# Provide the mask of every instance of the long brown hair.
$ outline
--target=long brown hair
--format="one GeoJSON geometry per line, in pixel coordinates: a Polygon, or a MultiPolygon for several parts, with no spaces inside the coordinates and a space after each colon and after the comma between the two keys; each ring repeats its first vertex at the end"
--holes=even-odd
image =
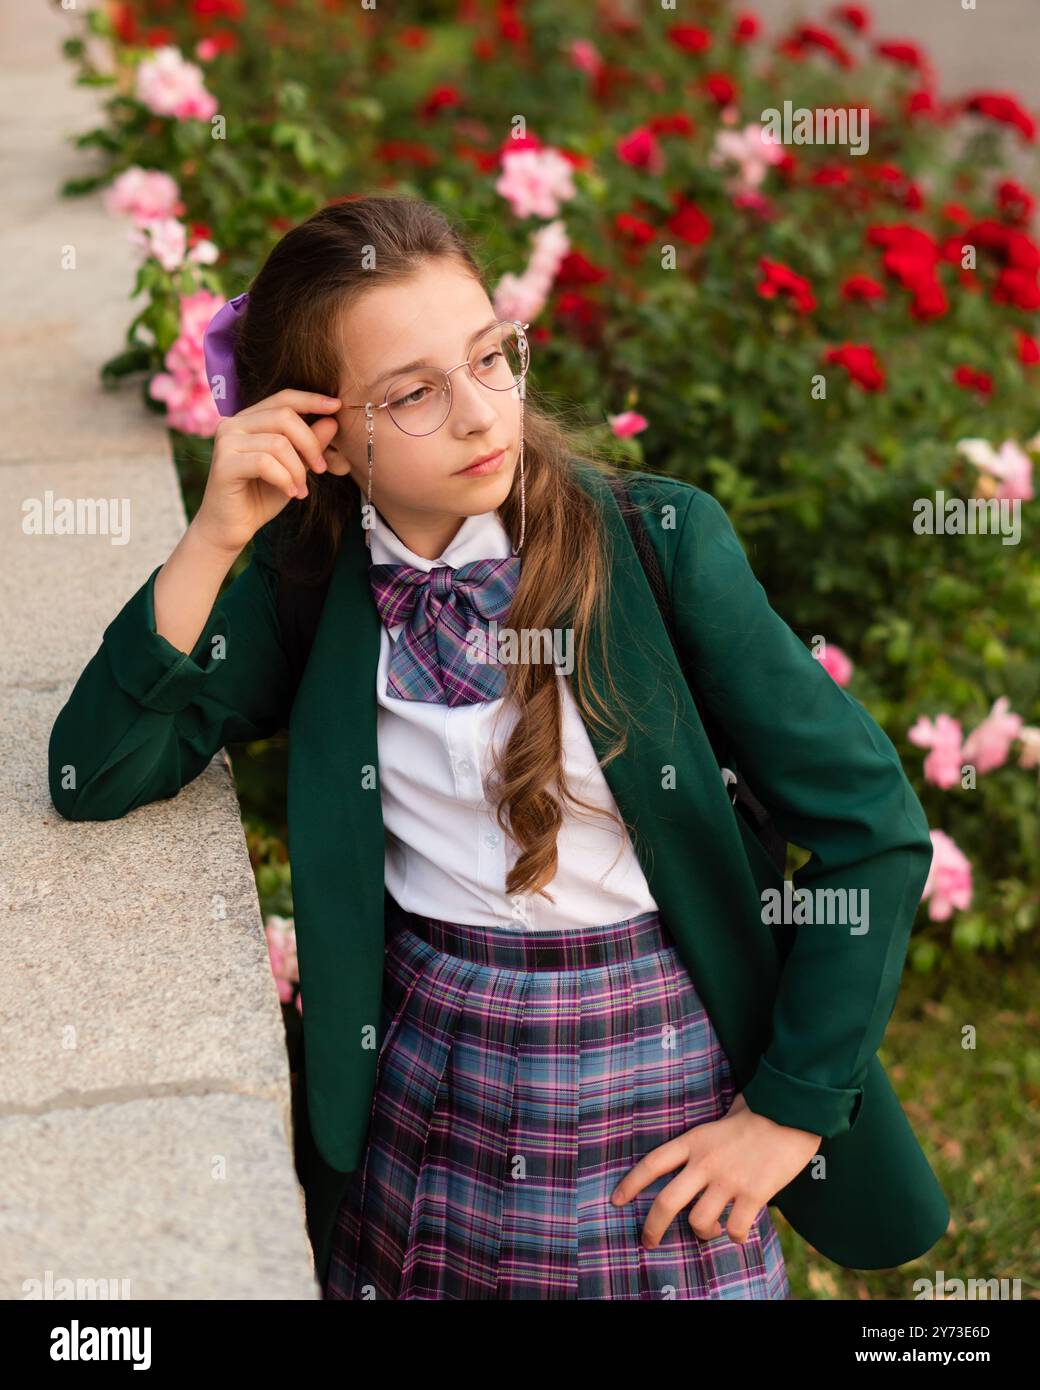
{"type": "MultiPolygon", "coordinates": [[[[411,277],[432,260],[451,261],[470,272],[487,291],[487,284],[473,250],[437,208],[417,197],[378,195],[351,197],[331,203],[288,232],[273,249],[251,285],[246,311],[236,335],[235,360],[243,408],[287,387],[337,395],[343,368],[336,329],[340,316],[370,288],[411,277]]],[[[551,629],[568,613],[574,637],[574,695],[584,719],[618,735],[601,767],[623,752],[628,736],[589,677],[588,642],[594,612],[604,617],[610,602],[610,547],[599,507],[575,479],[573,465],[578,459],[608,474],[616,472],[607,460],[577,443],[577,428],[539,402],[533,376],[529,376],[524,407],[524,458],[527,519],[519,584],[508,617],[508,627],[519,630],[551,629]]],[[[541,892],[555,875],[563,801],[573,808],[596,809],[570,792],[563,771],[562,700],[553,663],[533,661],[508,664],[506,694],[519,712],[505,747],[494,761],[497,823],[516,841],[520,852],[506,879],[507,895],[541,892]]],[[[298,582],[324,583],[330,574],[345,526],[361,523],[362,491],[352,475],[308,475],[309,498],[286,511],[277,558],[280,570],[298,582]]],[[[510,493],[498,510],[514,547],[520,534],[519,468],[510,493]]],[[[612,694],[616,693],[604,644],[599,657],[612,694]]],[[[634,835],[634,826],[610,816],[634,835]]]]}

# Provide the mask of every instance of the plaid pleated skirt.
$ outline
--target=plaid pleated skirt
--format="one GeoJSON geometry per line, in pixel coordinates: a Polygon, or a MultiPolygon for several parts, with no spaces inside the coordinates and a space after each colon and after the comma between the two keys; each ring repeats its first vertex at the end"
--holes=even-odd
{"type": "Polygon", "coordinates": [[[642,1247],[640,1235],[653,1201],[678,1170],[657,1178],[621,1208],[608,1200],[615,1187],[642,1156],[693,1127],[723,1117],[736,1093],[728,1060],[670,936],[656,911],[600,927],[538,931],[457,924],[408,913],[389,898],[381,1044],[364,1161],[350,1177],[338,1212],[324,1290],[326,1299],[455,1300],[786,1299],[790,1294],[781,1246],[767,1206],[761,1209],[744,1245],[723,1235],[702,1241],[687,1223],[691,1202],[673,1219],[656,1250],[642,1247]]]}

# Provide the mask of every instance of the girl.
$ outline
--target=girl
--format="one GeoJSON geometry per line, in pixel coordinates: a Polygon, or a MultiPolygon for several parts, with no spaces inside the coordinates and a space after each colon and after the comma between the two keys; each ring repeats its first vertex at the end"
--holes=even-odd
{"type": "Polygon", "coordinates": [[[771,609],[719,504],[692,485],[639,472],[626,478],[667,580],[682,659],[783,834],[813,852],[794,880],[813,902],[869,901],[869,919],[822,913],[772,926],[764,904],[782,881],[731,801],[601,465],[580,456],[568,432],[525,400],[531,350],[524,321],[495,312],[472,252],[438,212],[420,200],[382,196],[339,201],[287,233],[250,287],[216,316],[206,336],[207,369],[222,418],[203,502],[180,543],[117,615],[55,724],[50,744],[50,794],[65,817],[107,819],[180,790],[224,744],[289,730],[288,813],[305,1041],[297,1129],[316,1266],[326,1297],[393,1299],[784,1299],[790,1290],[770,1205],[827,1256],[861,1268],[893,1265],[927,1250],[946,1228],[946,1202],[876,1058],[932,853],[927,824],[890,741],[771,609]],[[286,595],[318,601],[321,614],[302,676],[291,658],[286,595]],[[233,559],[252,541],[251,565],[218,597],[233,559]],[[573,638],[573,674],[558,669],[573,638]]]}

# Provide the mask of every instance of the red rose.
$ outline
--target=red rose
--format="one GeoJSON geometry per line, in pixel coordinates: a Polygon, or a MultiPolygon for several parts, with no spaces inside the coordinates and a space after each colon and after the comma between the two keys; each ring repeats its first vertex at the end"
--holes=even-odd
{"type": "Polygon", "coordinates": [[[686,52],[697,53],[707,50],[711,46],[712,36],[708,30],[696,26],[686,25],[675,25],[666,31],[668,39],[677,47],[686,52]]]}
{"type": "Polygon", "coordinates": [[[844,343],[840,347],[827,349],[824,354],[824,362],[835,363],[845,368],[853,382],[865,391],[874,391],[883,389],[885,385],[885,377],[884,370],[873,348],[866,344],[844,343]]]}
{"type": "Polygon", "coordinates": [[[244,0],[192,0],[192,9],[195,15],[200,18],[225,17],[231,20],[241,20],[245,12],[244,0]]]}
{"type": "Polygon", "coordinates": [[[652,241],[656,235],[654,227],[650,224],[628,213],[618,213],[614,220],[615,229],[621,236],[637,245],[645,245],[652,241]]]}
{"type": "Polygon", "coordinates": [[[919,88],[910,93],[906,101],[906,110],[909,115],[925,114],[938,117],[939,113],[933,92],[927,88],[919,88]]]}
{"type": "Polygon", "coordinates": [[[816,307],[816,301],[808,281],[798,275],[786,265],[761,257],[759,263],[763,278],[756,288],[760,297],[772,299],[783,293],[788,295],[797,311],[804,314],[811,312],[816,307]]]}
{"type": "Polygon", "coordinates": [[[652,130],[645,126],[637,128],[616,142],[615,151],[619,159],[634,167],[647,169],[653,172],[659,172],[663,161],[659,144],[652,130]]]}
{"type": "Polygon", "coordinates": [[[1000,273],[993,295],[994,302],[1008,302],[1027,312],[1033,312],[1040,309],[1040,285],[1035,271],[1027,271],[1008,267],[1000,273]]]}
{"type": "Polygon", "coordinates": [[[234,52],[239,46],[238,36],[229,31],[215,30],[207,36],[212,47],[218,52],[234,52]]]}
{"type": "Polygon", "coordinates": [[[953,377],[954,382],[963,389],[976,389],[984,396],[989,396],[993,390],[993,381],[989,374],[976,370],[966,365],[961,365],[954,370],[953,377]]]}
{"type": "Polygon", "coordinates": [[[437,160],[435,155],[428,147],[415,143],[403,141],[387,141],[378,146],[376,152],[377,159],[382,162],[398,162],[411,163],[426,167],[436,164],[437,160]]]}
{"type": "Polygon", "coordinates": [[[543,147],[540,138],[529,130],[526,135],[508,136],[502,141],[498,151],[501,159],[505,154],[527,148],[528,149],[539,150],[543,147]]]}
{"type": "Polygon", "coordinates": [[[821,26],[811,25],[800,25],[793,36],[795,43],[803,47],[816,47],[832,56],[842,67],[849,68],[854,67],[854,60],[837,38],[821,26]]]}
{"type": "Polygon", "coordinates": [[[692,119],[683,112],[652,117],[648,124],[650,130],[657,134],[675,134],[688,136],[693,134],[696,127],[692,119]]]}
{"type": "Polygon", "coordinates": [[[666,224],[669,230],[682,240],[692,245],[699,245],[708,240],[712,231],[712,223],[706,214],[693,202],[680,200],[675,211],[669,218],[666,224]]]}
{"type": "Polygon", "coordinates": [[[506,5],[500,5],[496,14],[496,18],[499,34],[502,39],[517,46],[522,45],[526,40],[527,32],[526,28],[515,12],[506,5]]]}
{"type": "Polygon", "coordinates": [[[1007,214],[1014,223],[1025,223],[1029,221],[1035,206],[1035,199],[1027,189],[1013,180],[1007,179],[999,184],[996,191],[998,207],[1007,214]]]}
{"type": "Polygon", "coordinates": [[[861,274],[855,274],[848,277],[843,283],[840,291],[843,298],[850,301],[865,301],[882,298],[886,295],[883,286],[869,276],[861,274]]]}
{"type": "Polygon", "coordinates": [[[461,101],[461,95],[456,88],[449,86],[439,86],[431,91],[420,105],[419,112],[424,118],[431,118],[441,109],[458,106],[461,101]]]}
{"type": "Polygon", "coordinates": [[[839,164],[830,164],[822,166],[813,172],[810,182],[815,185],[825,185],[846,184],[850,182],[851,175],[845,167],[839,164]]]}
{"type": "Polygon", "coordinates": [[[875,225],[868,230],[867,239],[869,243],[885,247],[884,263],[891,274],[903,281],[916,279],[923,273],[932,269],[940,257],[940,250],[933,238],[925,231],[907,224],[895,224],[885,226],[875,225]]]}
{"type": "Polygon", "coordinates": [[[566,254],[561,262],[556,279],[557,287],[600,283],[608,278],[607,270],[593,264],[581,252],[571,251],[566,254]]]}
{"type": "Polygon", "coordinates": [[[904,205],[909,209],[913,211],[919,211],[924,205],[924,200],[919,185],[914,182],[909,182],[904,198],[904,205]]]}
{"type": "Polygon", "coordinates": [[[922,321],[948,313],[949,303],[946,294],[937,278],[922,279],[924,280],[912,287],[913,293],[910,309],[911,316],[922,321]]]}
{"type": "Polygon", "coordinates": [[[955,202],[948,202],[942,205],[941,211],[944,218],[958,225],[963,226],[971,222],[971,214],[967,208],[955,202]]]}
{"type": "Polygon", "coordinates": [[[1040,249],[1025,233],[1015,229],[1009,229],[1004,245],[1005,253],[1010,264],[1024,270],[1040,270],[1040,249]]]}
{"type": "Polygon", "coordinates": [[[906,41],[882,41],[875,44],[875,51],[879,56],[886,57],[898,64],[922,71],[928,71],[928,61],[923,52],[917,45],[906,41]]]}
{"type": "Polygon", "coordinates": [[[496,153],[466,144],[460,144],[453,147],[456,158],[470,162],[478,172],[488,174],[497,171],[500,163],[499,157],[496,153]]]}
{"type": "Polygon", "coordinates": [[[704,86],[708,93],[719,106],[726,106],[734,102],[737,98],[737,86],[730,77],[723,73],[711,73],[704,80],[704,86]]]}
{"type": "Polygon", "coordinates": [[[1035,365],[1040,364],[1040,341],[1021,330],[1016,330],[1017,342],[1017,353],[1019,361],[1025,365],[1035,365]]]}
{"type": "Polygon", "coordinates": [[[112,10],[113,27],[117,36],[123,44],[134,45],[140,44],[140,36],[136,20],[131,5],[125,3],[121,3],[114,6],[112,10]]]}
{"type": "Polygon", "coordinates": [[[1031,142],[1035,139],[1036,126],[1033,118],[1014,97],[1005,93],[980,93],[965,99],[964,110],[978,113],[1003,124],[1008,124],[1019,130],[1026,140],[1031,142]]]}
{"type": "Polygon", "coordinates": [[[865,6],[851,4],[835,5],[831,12],[833,18],[845,24],[850,28],[860,32],[866,32],[870,25],[870,15],[865,6]]]}
{"type": "Polygon", "coordinates": [[[937,264],[942,254],[941,249],[929,234],[908,224],[896,224],[888,226],[873,226],[868,230],[867,239],[869,243],[884,247],[883,263],[886,270],[913,294],[910,313],[918,320],[945,314],[948,308],[946,296],[937,277],[937,264]]]}
{"type": "Polygon", "coordinates": [[[555,307],[558,316],[570,321],[571,331],[575,331],[583,341],[591,342],[601,335],[603,319],[603,310],[598,304],[576,291],[569,291],[558,296],[555,307]]]}
{"type": "Polygon", "coordinates": [[[758,35],[760,27],[760,20],[754,13],[746,12],[739,15],[736,19],[732,33],[733,42],[738,44],[748,42],[758,35]]]}

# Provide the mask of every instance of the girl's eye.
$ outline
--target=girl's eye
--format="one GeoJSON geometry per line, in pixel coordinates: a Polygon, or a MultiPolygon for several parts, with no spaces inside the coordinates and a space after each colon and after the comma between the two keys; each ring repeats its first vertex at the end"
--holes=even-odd
{"type": "Polygon", "coordinates": [[[496,359],[504,355],[497,350],[485,355],[481,360],[481,368],[486,371],[491,369],[496,359]]]}
{"type": "Polygon", "coordinates": [[[410,393],[395,400],[390,403],[393,408],[405,408],[419,404],[421,402],[415,398],[423,391],[429,390],[429,387],[420,386],[410,393]]]}

